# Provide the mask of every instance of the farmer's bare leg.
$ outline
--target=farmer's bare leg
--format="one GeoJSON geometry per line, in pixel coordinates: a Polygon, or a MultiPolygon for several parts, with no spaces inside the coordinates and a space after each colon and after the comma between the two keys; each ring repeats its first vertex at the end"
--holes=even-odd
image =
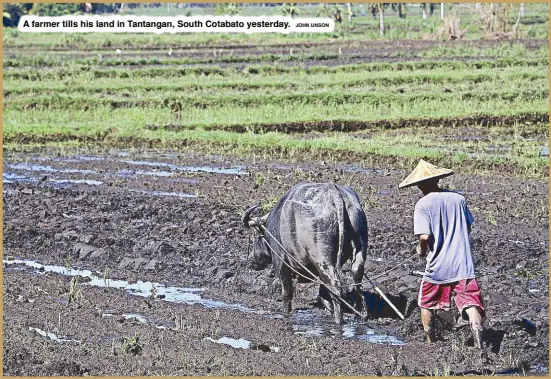
{"type": "Polygon", "coordinates": [[[428,343],[432,343],[436,342],[436,335],[434,319],[434,313],[436,311],[424,308],[421,308],[421,316],[423,327],[425,334],[428,343]]]}
{"type": "Polygon", "coordinates": [[[482,350],[482,343],[483,323],[483,319],[480,311],[475,305],[464,310],[468,317],[471,329],[473,336],[475,347],[482,350]]]}

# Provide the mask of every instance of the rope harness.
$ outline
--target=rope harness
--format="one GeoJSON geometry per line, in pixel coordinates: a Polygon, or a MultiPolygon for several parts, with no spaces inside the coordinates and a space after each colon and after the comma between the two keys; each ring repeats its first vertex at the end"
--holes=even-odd
{"type": "MultiPolygon", "coordinates": [[[[360,285],[362,284],[362,282],[339,286],[332,285],[330,286],[322,281],[296,258],[287,252],[287,251],[273,234],[263,225],[259,225],[264,231],[268,235],[274,240],[287,256],[295,262],[306,272],[311,276],[310,278],[294,269],[294,268],[274,250],[266,238],[262,235],[262,239],[273,253],[279,258],[281,262],[297,275],[311,282],[314,282],[325,287],[328,291],[357,315],[363,319],[363,316],[356,309],[343,299],[340,295],[336,293],[337,289],[360,285]]],[[[382,292],[378,287],[375,282],[364,273],[364,276],[368,282],[394,310],[401,318],[403,321],[404,317],[399,311],[382,292]]],[[[381,277],[398,268],[418,255],[416,253],[397,265],[377,276],[374,279],[381,277]]]]}

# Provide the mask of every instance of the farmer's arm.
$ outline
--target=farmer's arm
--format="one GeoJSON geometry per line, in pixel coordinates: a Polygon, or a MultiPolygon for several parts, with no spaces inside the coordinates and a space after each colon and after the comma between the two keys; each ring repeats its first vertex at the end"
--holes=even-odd
{"type": "Polygon", "coordinates": [[[419,255],[423,257],[426,256],[427,252],[429,249],[429,242],[432,232],[430,220],[430,217],[427,211],[420,206],[416,205],[414,213],[414,234],[419,237],[419,244],[416,250],[419,255]]]}
{"type": "Polygon", "coordinates": [[[424,257],[429,249],[429,244],[430,234],[421,234],[420,236],[419,234],[419,239],[420,255],[424,257]]]}
{"type": "Polygon", "coordinates": [[[465,201],[464,206],[464,210],[467,224],[468,234],[470,234],[472,229],[472,225],[474,222],[474,217],[471,212],[466,203],[465,201]]]}

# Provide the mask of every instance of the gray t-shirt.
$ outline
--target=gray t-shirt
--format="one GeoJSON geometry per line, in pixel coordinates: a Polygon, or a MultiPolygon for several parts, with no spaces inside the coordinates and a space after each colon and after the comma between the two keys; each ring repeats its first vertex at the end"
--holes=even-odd
{"type": "Polygon", "coordinates": [[[427,263],[423,279],[424,281],[437,284],[444,284],[466,279],[475,278],[474,266],[470,246],[468,228],[473,224],[474,220],[463,196],[453,191],[442,190],[438,192],[432,192],[426,195],[416,203],[414,215],[414,235],[428,234],[432,236],[429,240],[430,251],[426,259],[427,263]]]}

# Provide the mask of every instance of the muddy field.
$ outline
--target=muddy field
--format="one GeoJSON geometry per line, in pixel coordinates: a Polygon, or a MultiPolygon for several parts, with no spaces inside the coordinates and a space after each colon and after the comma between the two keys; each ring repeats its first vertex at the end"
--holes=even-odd
{"type": "Polygon", "coordinates": [[[444,315],[439,322],[440,341],[432,347],[424,344],[416,297],[424,262],[415,261],[385,273],[413,253],[412,210],[420,194],[415,188],[398,192],[397,186],[406,173],[398,170],[347,165],[330,166],[323,162],[253,161],[225,156],[198,156],[175,151],[118,150],[88,151],[52,150],[21,153],[4,151],[4,325],[3,368],[5,375],[386,375],[548,374],[549,339],[548,302],[548,184],[542,181],[456,174],[442,183],[465,195],[476,219],[472,235],[473,253],[487,309],[484,353],[474,350],[467,330],[452,331],[449,324],[457,314],[444,315]],[[244,208],[259,202],[266,208],[301,180],[336,182],[352,186],[359,194],[369,219],[369,246],[366,270],[407,317],[400,321],[368,285],[363,286],[372,317],[365,324],[349,315],[342,327],[333,326],[330,315],[315,302],[317,288],[312,284],[297,284],[292,315],[283,315],[279,283],[271,269],[256,272],[249,269],[246,258],[253,236],[239,221],[244,208]]]}

